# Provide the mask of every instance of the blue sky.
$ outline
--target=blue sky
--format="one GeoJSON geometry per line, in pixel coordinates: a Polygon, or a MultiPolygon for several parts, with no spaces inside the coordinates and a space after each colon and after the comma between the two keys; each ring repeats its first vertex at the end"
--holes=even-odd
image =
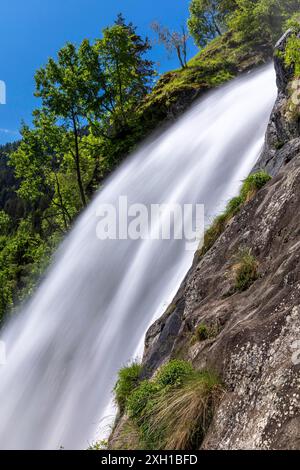
{"type": "MultiPolygon", "coordinates": [[[[102,29],[113,22],[116,16],[120,11],[137,26],[140,34],[152,36],[150,25],[152,21],[156,20],[175,29],[185,23],[188,16],[188,6],[191,0],[2,0],[0,10],[0,80],[5,81],[7,89],[7,105],[0,105],[0,144],[17,139],[20,125],[22,119],[30,124],[31,112],[38,104],[33,95],[35,70],[46,63],[49,57],[55,56],[57,51],[68,41],[80,43],[83,38],[93,39],[99,36],[102,29]]],[[[159,64],[160,73],[178,67],[176,57],[169,59],[161,47],[155,46],[151,54],[152,59],[159,64]]],[[[189,56],[195,55],[196,49],[191,40],[189,46],[189,56]]]]}

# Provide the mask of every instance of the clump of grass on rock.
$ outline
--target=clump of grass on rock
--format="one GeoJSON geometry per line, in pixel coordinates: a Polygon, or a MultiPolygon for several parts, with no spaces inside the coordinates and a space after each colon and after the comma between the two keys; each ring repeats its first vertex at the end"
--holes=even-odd
{"type": "Polygon", "coordinates": [[[118,380],[114,390],[115,394],[116,401],[118,405],[121,412],[125,410],[127,399],[134,389],[139,385],[142,366],[137,362],[133,362],[132,364],[126,367],[122,368],[119,372],[118,376],[118,380]]]}
{"type": "Polygon", "coordinates": [[[192,339],[192,343],[201,342],[211,339],[215,338],[219,333],[220,331],[220,327],[217,323],[212,325],[208,325],[204,323],[200,323],[197,327],[195,331],[194,335],[192,339]]]}
{"type": "Polygon", "coordinates": [[[252,174],[247,178],[246,179],[243,184],[240,195],[242,199],[243,202],[247,202],[253,198],[259,190],[263,188],[271,179],[271,177],[267,172],[263,171],[259,171],[259,172],[252,174]]]}
{"type": "Polygon", "coordinates": [[[209,371],[196,371],[189,362],[178,360],[173,360],[163,366],[152,380],[145,380],[132,392],[127,401],[127,410],[130,420],[138,427],[140,439],[140,448],[154,450],[167,449],[181,450],[199,448],[211,422],[214,412],[222,391],[222,386],[217,375],[209,371]]]}

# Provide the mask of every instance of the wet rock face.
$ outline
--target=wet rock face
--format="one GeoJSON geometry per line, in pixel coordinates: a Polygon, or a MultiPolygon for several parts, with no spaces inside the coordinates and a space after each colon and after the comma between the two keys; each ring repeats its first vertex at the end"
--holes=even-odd
{"type": "Polygon", "coordinates": [[[266,136],[266,141],[263,153],[256,166],[255,170],[262,168],[266,170],[271,176],[275,176],[283,165],[287,164],[291,160],[299,153],[300,145],[300,124],[299,120],[289,120],[287,117],[287,107],[291,92],[290,85],[293,78],[293,68],[287,68],[284,63],[283,55],[286,47],[287,42],[292,33],[291,31],[288,31],[278,42],[275,49],[274,62],[277,79],[278,93],[278,97],[271,116],[266,136]]]}

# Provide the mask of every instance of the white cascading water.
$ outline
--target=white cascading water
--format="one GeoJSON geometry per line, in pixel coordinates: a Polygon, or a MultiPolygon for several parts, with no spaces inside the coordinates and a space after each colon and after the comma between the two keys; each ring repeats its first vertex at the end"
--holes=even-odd
{"type": "Polygon", "coordinates": [[[7,364],[0,367],[0,449],[27,449],[86,448],[99,428],[101,419],[110,402],[118,370],[135,355],[148,327],[161,313],[174,294],[192,262],[193,253],[185,250],[185,242],[177,240],[165,241],[99,240],[96,236],[96,210],[100,203],[117,204],[119,195],[128,196],[129,203],[151,204],[168,202],[205,204],[206,220],[211,220],[238,191],[242,181],[249,173],[256,162],[262,147],[267,124],[276,96],[275,73],[270,65],[210,93],[160,136],[154,137],[146,143],[113,174],[78,221],[58,252],[52,268],[34,296],[16,317],[7,324],[1,335],[7,349],[7,364]]]}

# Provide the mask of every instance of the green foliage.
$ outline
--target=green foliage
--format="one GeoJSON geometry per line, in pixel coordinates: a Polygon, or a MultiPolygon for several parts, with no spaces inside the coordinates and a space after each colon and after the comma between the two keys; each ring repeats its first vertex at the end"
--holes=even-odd
{"type": "Polygon", "coordinates": [[[126,25],[123,18],[120,15],[116,24],[109,28],[104,29],[102,39],[96,41],[95,45],[95,49],[100,59],[100,66],[103,75],[102,80],[105,84],[100,102],[100,111],[105,114],[118,130],[122,129],[127,126],[134,117],[130,112],[137,105],[150,89],[151,80],[155,75],[152,62],[143,58],[150,48],[148,40],[143,40],[136,33],[135,28],[131,25],[126,25]]]}
{"type": "MultiPolygon", "coordinates": [[[[0,152],[0,207],[10,218],[9,224],[6,216],[2,217],[0,252],[1,303],[0,315],[33,288],[39,274],[49,261],[51,251],[58,241],[71,227],[75,218],[103,180],[140,141],[163,120],[173,114],[177,102],[190,96],[194,97],[199,92],[219,85],[229,80],[241,71],[262,63],[273,54],[270,46],[270,11],[276,24],[274,36],[282,29],[282,23],[299,10],[299,1],[276,2],[272,0],[239,0],[199,1],[193,0],[195,21],[201,7],[206,15],[213,14],[222,35],[216,29],[205,37],[194,37],[199,44],[209,43],[184,69],[165,74],[150,93],[155,76],[153,65],[146,56],[150,46],[148,41],[141,38],[132,24],[127,24],[121,15],[111,27],[104,29],[102,37],[92,42],[85,40],[77,47],[70,43],[60,50],[56,59],[52,59],[36,73],[36,95],[41,99],[41,107],[34,112],[33,127],[22,126],[22,141],[0,152]],[[26,222],[23,251],[18,270],[13,260],[16,253],[15,246],[21,244],[22,220],[26,222]],[[6,266],[11,259],[12,265],[11,269],[6,266]],[[9,157],[11,168],[6,164],[9,157]]],[[[226,213],[220,216],[206,234],[204,251],[210,248],[243,203],[237,199],[229,204],[226,213]]],[[[205,16],[206,28],[212,25],[205,16]]]]}
{"type": "Polygon", "coordinates": [[[193,373],[193,369],[190,363],[180,360],[173,360],[162,366],[157,375],[156,381],[159,386],[163,387],[181,385],[187,377],[193,373]]]}
{"type": "Polygon", "coordinates": [[[244,182],[240,194],[243,201],[244,202],[246,202],[252,198],[256,193],[258,191],[266,185],[271,179],[270,175],[267,172],[263,171],[259,171],[247,177],[244,182]]]}
{"type": "Polygon", "coordinates": [[[298,12],[300,4],[298,0],[287,0],[283,2],[280,0],[236,0],[236,7],[231,15],[229,15],[227,22],[229,27],[234,33],[237,38],[248,41],[254,41],[260,38],[261,42],[267,44],[274,45],[285,29],[286,22],[293,14],[298,12]]]}
{"type": "Polygon", "coordinates": [[[142,123],[139,134],[135,134],[138,140],[146,133],[157,127],[158,122],[161,122],[171,115],[177,115],[177,108],[176,103],[181,102],[184,97],[184,103],[192,102],[192,97],[197,96],[201,92],[218,86],[230,80],[241,72],[262,64],[271,59],[273,55],[273,47],[267,46],[263,48],[259,37],[254,41],[244,41],[235,37],[231,31],[227,31],[221,36],[215,38],[193,58],[188,62],[187,66],[183,69],[170,72],[162,76],[152,91],[141,103],[137,110],[138,121],[142,123]]]}
{"type": "Polygon", "coordinates": [[[291,29],[296,33],[299,33],[300,31],[300,13],[298,12],[296,13],[295,13],[286,21],[284,29],[286,30],[291,29]]]}
{"type": "Polygon", "coordinates": [[[294,68],[294,72],[296,77],[300,77],[300,38],[295,35],[293,35],[288,39],[285,52],[285,63],[287,67],[293,66],[294,68]]]}
{"type": "Polygon", "coordinates": [[[237,263],[235,267],[235,289],[240,292],[247,290],[258,278],[258,263],[255,257],[254,257],[249,249],[245,249],[240,252],[237,257],[237,263]]]}
{"type": "Polygon", "coordinates": [[[182,361],[172,361],[162,367],[155,378],[151,380],[143,381],[137,389],[132,392],[127,403],[127,409],[131,422],[137,426],[140,440],[137,448],[156,449],[178,449],[185,450],[199,447],[209,426],[212,419],[215,406],[222,389],[219,378],[214,373],[206,371],[196,372],[189,363],[182,361]]]}
{"type": "Polygon", "coordinates": [[[192,0],[190,7],[190,17],[188,23],[190,31],[199,47],[203,47],[216,36],[221,34],[226,30],[230,31],[236,41],[251,42],[260,42],[265,45],[274,45],[286,27],[288,19],[293,18],[293,24],[295,24],[295,15],[299,13],[300,4],[299,0],[257,0],[192,0]]]}
{"type": "Polygon", "coordinates": [[[202,256],[211,249],[217,240],[224,231],[228,222],[230,219],[230,215],[226,212],[222,214],[215,218],[212,224],[206,231],[204,237],[204,243],[201,249],[198,253],[199,256],[202,256]]]}
{"type": "Polygon", "coordinates": [[[50,260],[50,254],[54,247],[55,241],[51,238],[47,243],[41,239],[40,235],[35,232],[29,220],[23,220],[16,231],[12,235],[0,237],[0,323],[4,318],[5,314],[19,301],[32,292],[37,280],[48,264],[50,260]]]}
{"type": "Polygon", "coordinates": [[[34,112],[33,129],[23,125],[22,130],[22,140],[18,150],[9,158],[21,183],[18,194],[26,200],[34,203],[42,197],[48,210],[46,219],[55,227],[67,231],[73,219],[86,204],[88,198],[99,182],[116,163],[107,148],[115,137],[114,150],[120,156],[122,149],[118,149],[118,134],[126,132],[135,122],[135,113],[131,112],[149,91],[154,76],[153,63],[144,57],[150,47],[149,43],[138,35],[132,24],[127,25],[120,15],[116,23],[103,31],[103,37],[92,44],[87,40],[83,41],[78,48],[69,42],[59,52],[56,60],[52,59],[36,73],[36,96],[41,99],[42,108],[34,112]]]}
{"type": "Polygon", "coordinates": [[[300,68],[300,14],[292,18],[290,22],[290,26],[294,32],[288,39],[286,45],[284,53],[280,53],[280,58],[284,60],[285,66],[293,71],[293,78],[290,82],[288,88],[289,94],[289,98],[286,104],[285,116],[288,121],[293,122],[297,122],[300,116],[300,68]]]}
{"type": "Polygon", "coordinates": [[[8,234],[11,223],[11,220],[9,216],[5,211],[1,210],[0,211],[0,236],[6,235],[8,234]]]}
{"type": "Polygon", "coordinates": [[[231,215],[229,216],[233,216],[236,214],[240,211],[241,207],[245,201],[244,202],[244,198],[240,195],[230,200],[227,205],[226,210],[227,213],[231,215]]]}
{"type": "Polygon", "coordinates": [[[142,368],[141,364],[137,363],[138,362],[134,362],[129,366],[125,367],[120,370],[118,376],[118,380],[114,390],[117,403],[121,412],[124,411],[127,399],[129,396],[138,385],[140,380],[140,376],[142,368]]]}
{"type": "Polygon", "coordinates": [[[194,38],[197,45],[204,48],[208,43],[217,36],[220,36],[226,28],[226,18],[230,11],[234,8],[235,2],[234,0],[192,0],[190,6],[190,16],[188,23],[189,31],[194,38]]]}
{"type": "Polygon", "coordinates": [[[146,406],[150,406],[151,402],[155,399],[157,393],[160,389],[156,382],[152,382],[145,379],[139,386],[127,399],[127,410],[130,417],[139,423],[141,415],[146,406]]]}
{"type": "Polygon", "coordinates": [[[46,66],[37,71],[35,76],[36,84],[35,96],[42,100],[42,111],[38,111],[36,118],[36,123],[40,128],[40,121],[46,121],[50,124],[47,134],[51,154],[56,153],[57,147],[66,153],[70,153],[73,158],[79,192],[82,205],[86,206],[86,195],[82,179],[81,153],[83,130],[87,127],[90,117],[97,113],[99,105],[99,93],[102,80],[102,72],[99,66],[97,53],[86,39],[77,50],[74,45],[69,43],[59,51],[57,61],[50,59],[46,66]],[[63,133],[54,132],[57,128],[64,131],[63,133]]]}
{"type": "Polygon", "coordinates": [[[197,372],[179,387],[168,389],[165,393],[161,393],[157,398],[152,407],[145,410],[144,419],[144,426],[142,426],[142,438],[145,443],[147,448],[153,449],[178,450],[190,450],[199,448],[208,430],[212,420],[216,406],[219,400],[222,390],[219,378],[215,374],[205,371],[203,372],[197,372]]]}

